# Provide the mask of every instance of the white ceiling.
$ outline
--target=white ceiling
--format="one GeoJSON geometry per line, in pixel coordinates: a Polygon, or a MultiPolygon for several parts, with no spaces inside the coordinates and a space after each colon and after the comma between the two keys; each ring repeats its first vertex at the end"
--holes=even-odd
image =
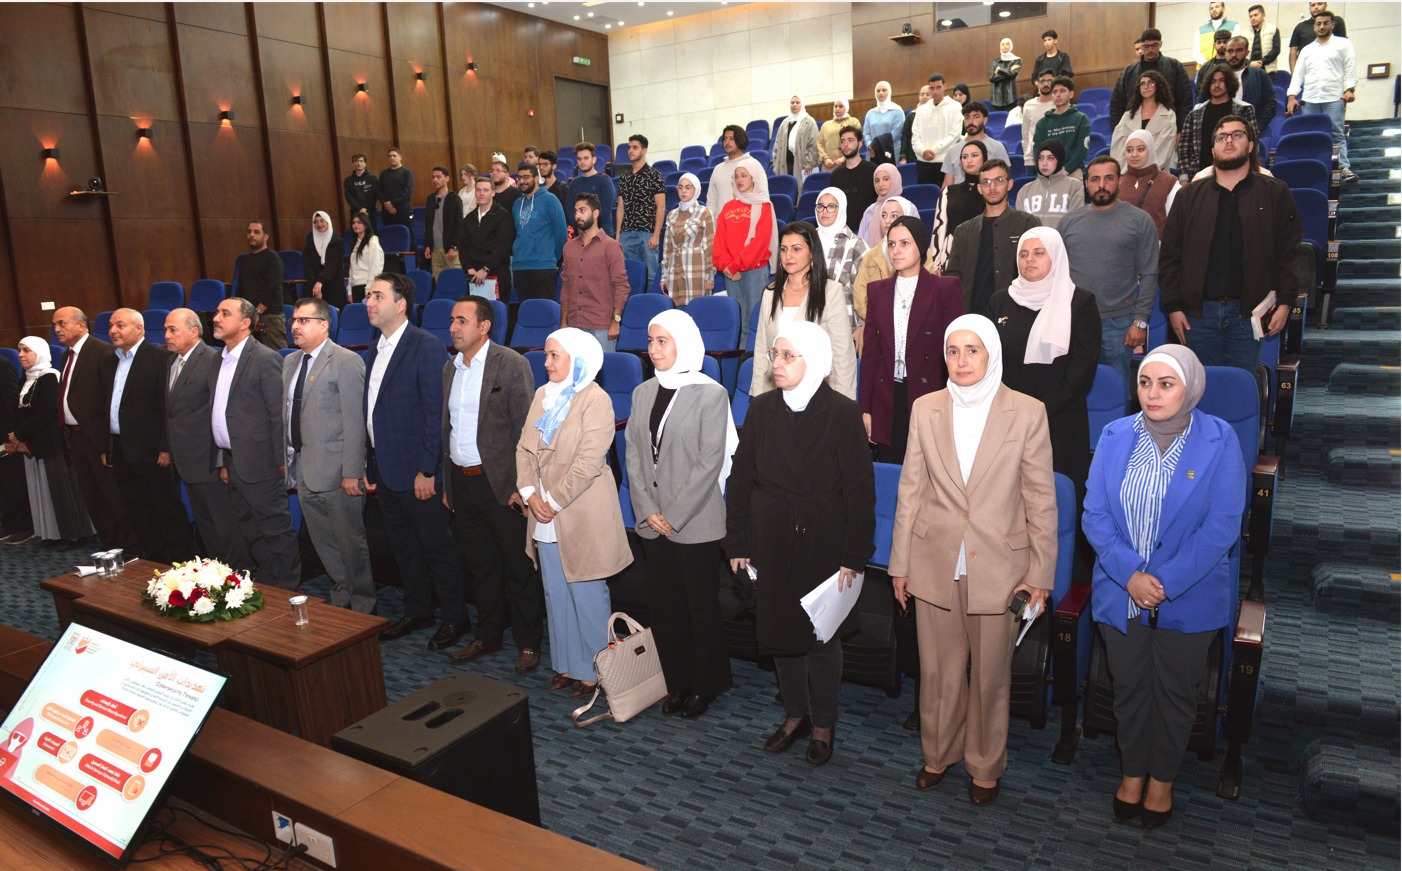
{"type": "Polygon", "coordinates": [[[668,2],[664,0],[646,0],[639,2],[546,2],[541,0],[514,0],[514,2],[500,2],[496,4],[545,19],[600,33],[613,33],[623,28],[704,13],[725,5],[744,5],[740,3],[710,2],[668,2]]]}

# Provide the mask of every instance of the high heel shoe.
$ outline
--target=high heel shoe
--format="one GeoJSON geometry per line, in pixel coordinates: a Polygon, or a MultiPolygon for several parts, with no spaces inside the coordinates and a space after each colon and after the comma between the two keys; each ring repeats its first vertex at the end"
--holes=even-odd
{"type": "Polygon", "coordinates": [[[1113,800],[1113,809],[1114,819],[1119,822],[1127,822],[1139,817],[1142,810],[1142,796],[1138,802],[1132,803],[1123,801],[1116,797],[1113,800]]]}
{"type": "Polygon", "coordinates": [[[1168,822],[1172,815],[1172,807],[1165,811],[1153,811],[1140,807],[1140,817],[1142,825],[1144,829],[1155,829],[1164,825],[1168,822]]]}

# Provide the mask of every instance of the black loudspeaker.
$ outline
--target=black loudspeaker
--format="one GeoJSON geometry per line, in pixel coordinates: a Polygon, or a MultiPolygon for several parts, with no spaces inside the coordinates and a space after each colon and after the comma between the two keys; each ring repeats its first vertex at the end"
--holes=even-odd
{"type": "Polygon", "coordinates": [[[891,698],[899,697],[901,690],[901,675],[897,668],[898,652],[895,618],[896,606],[889,577],[882,569],[867,567],[863,588],[854,609],[858,632],[843,637],[843,681],[880,688],[891,698]]]}
{"type": "Polygon", "coordinates": [[[339,752],[487,808],[539,826],[540,816],[527,694],[519,687],[469,674],[452,674],[333,735],[332,747],[339,752]]]}

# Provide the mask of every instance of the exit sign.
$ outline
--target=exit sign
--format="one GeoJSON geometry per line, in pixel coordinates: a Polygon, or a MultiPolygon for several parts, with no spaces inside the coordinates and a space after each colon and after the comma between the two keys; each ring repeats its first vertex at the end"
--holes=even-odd
{"type": "Polygon", "coordinates": [[[592,61],[587,57],[573,56],[572,61],[575,65],[590,66],[592,61]]]}

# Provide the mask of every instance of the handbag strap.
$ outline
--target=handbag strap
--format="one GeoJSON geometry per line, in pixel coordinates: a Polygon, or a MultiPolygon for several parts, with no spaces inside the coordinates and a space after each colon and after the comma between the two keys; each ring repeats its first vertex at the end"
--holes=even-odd
{"type": "Polygon", "coordinates": [[[588,704],[573,710],[572,719],[575,728],[582,728],[612,717],[611,709],[582,721],[581,717],[593,707],[600,695],[600,688],[596,686],[595,692],[588,704]]]}
{"type": "Polygon", "coordinates": [[[644,631],[644,627],[625,612],[613,612],[610,616],[608,623],[608,633],[612,644],[617,642],[621,639],[616,632],[616,621],[621,619],[626,623],[630,630],[629,635],[636,634],[644,631]]]}

